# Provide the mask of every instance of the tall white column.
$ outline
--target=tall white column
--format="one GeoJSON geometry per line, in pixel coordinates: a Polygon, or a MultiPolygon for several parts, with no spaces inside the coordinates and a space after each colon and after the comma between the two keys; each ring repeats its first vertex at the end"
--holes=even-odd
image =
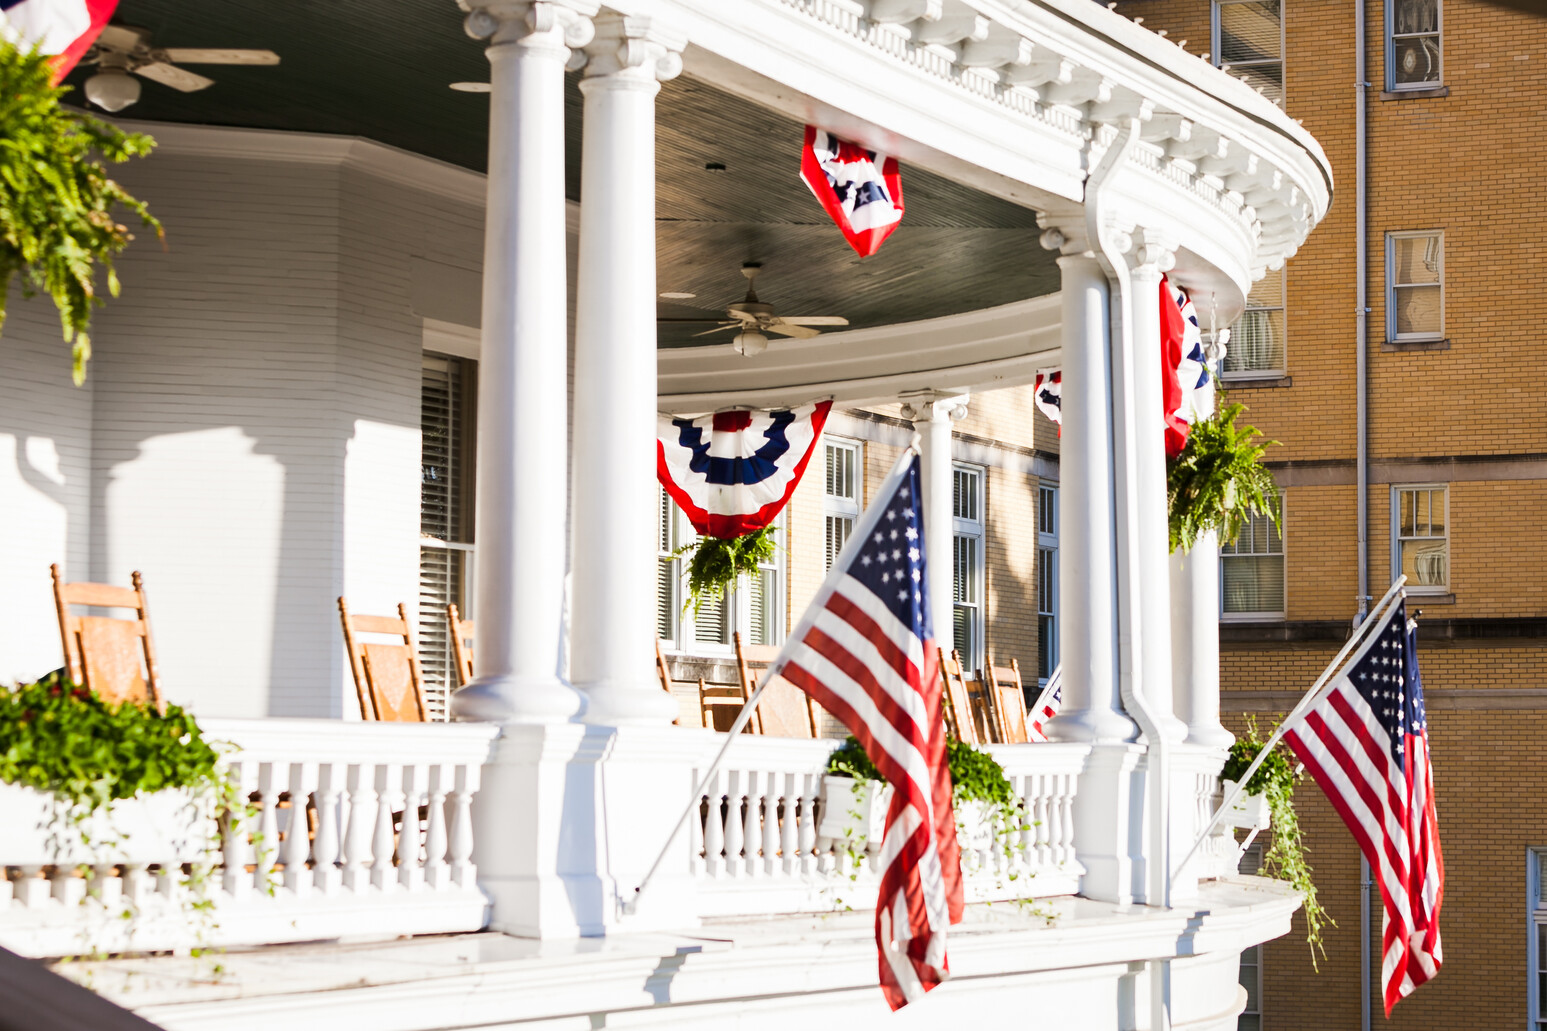
{"type": "Polygon", "coordinates": [[[1133,740],[1135,725],[1122,711],[1115,662],[1115,597],[1112,420],[1109,374],[1110,328],[1109,283],[1094,254],[1069,245],[1062,231],[1051,228],[1042,236],[1044,246],[1067,251],[1057,259],[1061,272],[1062,358],[1062,431],[1060,441],[1060,653],[1063,670],[1063,708],[1048,726],[1052,739],[1085,742],[1133,740]]]}
{"type": "Polygon", "coordinates": [[[581,708],[582,698],[559,679],[564,570],[564,485],[566,473],[566,264],[564,168],[564,71],[572,48],[590,40],[597,0],[526,2],[462,0],[469,36],[490,41],[491,105],[478,414],[475,680],[452,696],[451,709],[457,718],[517,723],[566,721],[581,708]]]}
{"type": "Polygon", "coordinates": [[[1167,489],[1167,462],[1164,433],[1163,372],[1175,376],[1174,370],[1162,370],[1160,296],[1161,276],[1174,265],[1174,250],[1147,229],[1135,234],[1139,242],[1131,272],[1134,405],[1135,468],[1138,548],[1135,565],[1138,583],[1142,667],[1139,684],[1167,739],[1180,742],[1186,735],[1186,725],[1174,715],[1167,489]]]}
{"type": "Polygon", "coordinates": [[[920,459],[924,509],[925,561],[931,601],[931,619],[937,644],[947,652],[963,643],[954,641],[953,616],[954,579],[953,548],[953,485],[952,424],[966,416],[966,395],[943,397],[931,390],[903,395],[903,417],[911,420],[920,437],[920,459]]]}
{"type": "Polygon", "coordinates": [[[653,672],[657,562],[654,532],[657,403],[655,197],[655,99],[661,81],[680,73],[683,41],[665,34],[646,17],[626,17],[609,12],[596,18],[596,37],[586,51],[580,226],[576,328],[571,681],[587,696],[586,722],[609,725],[670,722],[678,713],[674,702],[661,692],[653,672]]]}
{"type": "Polygon", "coordinates": [[[1228,748],[1235,738],[1220,722],[1219,635],[1219,547],[1216,533],[1211,532],[1197,542],[1190,552],[1172,554],[1170,562],[1170,592],[1173,615],[1172,634],[1173,677],[1176,685],[1175,713],[1187,726],[1187,742],[1205,747],[1228,748]]]}

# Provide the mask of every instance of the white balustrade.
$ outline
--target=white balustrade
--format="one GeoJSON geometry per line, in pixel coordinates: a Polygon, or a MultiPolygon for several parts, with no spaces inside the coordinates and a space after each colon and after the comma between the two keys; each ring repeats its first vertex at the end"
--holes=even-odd
{"type": "MultiPolygon", "coordinates": [[[[878,841],[822,833],[823,781],[827,758],[838,743],[747,736],[737,739],[705,793],[685,841],[687,866],[699,884],[700,914],[707,916],[826,911],[840,903],[867,907],[876,884],[878,841]],[[856,871],[847,853],[853,848],[863,857],[856,871]]],[[[977,834],[974,848],[964,842],[962,855],[968,901],[1010,900],[1076,893],[1083,870],[1074,857],[1073,808],[1078,773],[1088,748],[1080,744],[990,745],[1024,807],[1027,823],[1004,834],[977,834]]],[[[715,736],[700,758],[694,778],[706,767],[721,739],[715,736]]]]}
{"type": "Polygon", "coordinates": [[[251,799],[250,811],[211,820],[209,805],[172,792],[118,803],[109,822],[96,817],[84,826],[95,844],[87,848],[72,829],[53,826],[53,801],[28,789],[0,783],[0,870],[0,946],[42,957],[91,951],[156,950],[479,930],[486,922],[487,900],[476,884],[470,809],[497,726],[490,724],[401,724],[298,720],[210,720],[200,721],[209,739],[234,745],[226,760],[241,797],[251,799]]]}

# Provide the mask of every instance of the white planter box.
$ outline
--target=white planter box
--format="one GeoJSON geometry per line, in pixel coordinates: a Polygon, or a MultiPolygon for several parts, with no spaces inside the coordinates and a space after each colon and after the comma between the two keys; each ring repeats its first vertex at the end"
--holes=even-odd
{"type": "Polygon", "coordinates": [[[189,860],[218,844],[216,826],[184,791],[166,791],[116,802],[110,815],[98,811],[79,828],[70,825],[52,795],[18,785],[0,783],[0,827],[4,827],[4,864],[22,866],[125,863],[140,864],[189,860]],[[82,832],[94,843],[91,848],[82,843],[82,832]]]}
{"type": "MultiPolygon", "coordinates": [[[[1222,817],[1222,822],[1228,826],[1260,831],[1269,828],[1270,820],[1267,802],[1265,795],[1241,794],[1222,817]]],[[[1228,797],[1235,788],[1237,782],[1222,780],[1223,797],[1228,797]]]]}
{"type": "Polygon", "coordinates": [[[991,851],[994,843],[995,822],[989,804],[980,800],[972,800],[956,804],[955,813],[959,846],[964,855],[973,852],[987,853],[991,851]]]}
{"type": "Polygon", "coordinates": [[[852,778],[825,775],[822,784],[822,813],[817,833],[819,839],[829,839],[836,842],[847,839],[853,851],[865,851],[872,842],[879,849],[892,792],[891,786],[881,781],[864,781],[856,783],[852,778]]]}

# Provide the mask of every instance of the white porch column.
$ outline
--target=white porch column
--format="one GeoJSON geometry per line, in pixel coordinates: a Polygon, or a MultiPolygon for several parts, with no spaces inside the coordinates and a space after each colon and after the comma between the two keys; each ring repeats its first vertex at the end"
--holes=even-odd
{"type": "Polygon", "coordinates": [[[1170,595],[1173,614],[1172,635],[1172,667],[1176,686],[1175,713],[1186,724],[1188,744],[1227,749],[1235,738],[1220,722],[1219,639],[1220,586],[1218,535],[1211,532],[1197,542],[1190,552],[1172,554],[1170,561],[1170,595]]]}
{"type": "Polygon", "coordinates": [[[1106,276],[1094,254],[1067,245],[1064,233],[1052,228],[1041,237],[1045,247],[1067,251],[1057,259],[1061,272],[1062,363],[1062,432],[1060,442],[1060,653],[1063,670],[1063,708],[1048,726],[1052,739],[1089,742],[1134,740],[1134,723],[1122,712],[1116,666],[1112,419],[1109,376],[1110,324],[1109,288],[1106,276]]]}
{"type": "Polygon", "coordinates": [[[491,106],[478,414],[475,680],[452,696],[452,714],[463,719],[534,723],[565,721],[580,709],[583,699],[559,679],[564,564],[564,509],[562,489],[566,474],[566,288],[563,88],[569,48],[589,41],[597,0],[548,0],[537,2],[459,1],[469,13],[464,26],[474,39],[489,39],[491,106]]]}
{"type": "Polygon", "coordinates": [[[926,545],[925,562],[931,601],[931,619],[937,644],[948,652],[961,644],[954,640],[953,613],[953,488],[952,423],[965,417],[967,396],[944,397],[932,391],[904,394],[902,416],[911,420],[920,437],[920,462],[924,495],[922,512],[926,545]]]}
{"type": "Polygon", "coordinates": [[[1134,459],[1137,492],[1138,550],[1135,566],[1138,581],[1142,667],[1139,684],[1167,739],[1180,742],[1186,735],[1186,725],[1174,715],[1167,489],[1167,460],[1165,447],[1162,378],[1160,295],[1161,278],[1175,263],[1173,248],[1150,231],[1141,230],[1134,236],[1139,243],[1131,271],[1132,312],[1131,316],[1134,353],[1135,438],[1138,452],[1134,459]]]}
{"type": "Polygon", "coordinates": [[[597,724],[668,723],[678,714],[674,702],[660,691],[654,673],[656,550],[654,535],[657,400],[655,200],[655,99],[661,81],[680,73],[682,40],[671,38],[646,17],[626,17],[609,12],[598,17],[596,38],[586,52],[580,226],[576,329],[571,680],[588,698],[584,721],[597,724]]]}

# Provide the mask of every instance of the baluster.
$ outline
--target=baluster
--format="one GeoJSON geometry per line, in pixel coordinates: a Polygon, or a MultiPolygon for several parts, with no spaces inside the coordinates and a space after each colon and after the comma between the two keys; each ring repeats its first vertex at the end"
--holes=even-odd
{"type": "MultiPolygon", "coordinates": [[[[314,882],[314,871],[308,868],[307,863],[312,847],[308,813],[312,790],[317,779],[317,771],[306,764],[293,764],[288,767],[283,785],[279,779],[282,775],[276,770],[276,789],[282,786],[290,793],[290,808],[285,838],[281,845],[281,855],[284,866],[284,886],[299,897],[309,894],[314,882]]],[[[321,804],[317,805],[320,833],[321,827],[321,804]]]]}
{"type": "Polygon", "coordinates": [[[1035,792],[1033,814],[1037,825],[1033,829],[1033,838],[1035,842],[1035,862],[1039,868],[1051,865],[1055,861],[1053,845],[1054,837],[1054,814],[1059,776],[1055,774],[1038,774],[1035,780],[1035,792]]]}
{"type": "Polygon", "coordinates": [[[348,767],[348,791],[349,811],[343,843],[343,880],[346,891],[361,892],[370,883],[369,864],[371,858],[372,834],[378,806],[377,794],[374,788],[373,766],[369,764],[353,764],[348,767]]]}
{"type": "Polygon", "coordinates": [[[763,865],[760,857],[764,855],[764,827],[767,821],[763,820],[765,799],[772,794],[768,781],[772,778],[767,774],[747,771],[747,799],[744,814],[745,824],[743,838],[745,850],[744,870],[750,877],[758,874],[763,865]]]}
{"type": "Polygon", "coordinates": [[[787,875],[795,874],[799,868],[799,859],[797,855],[798,841],[798,813],[800,802],[799,790],[800,774],[788,773],[781,776],[784,786],[782,798],[783,804],[783,816],[779,823],[780,870],[787,875]]]}
{"type": "Polygon", "coordinates": [[[256,771],[253,762],[233,761],[230,765],[230,775],[235,783],[238,809],[226,812],[219,822],[220,850],[223,869],[222,888],[234,898],[246,898],[252,883],[246,868],[255,858],[249,839],[251,818],[246,815],[246,801],[252,789],[256,771]]]}
{"type": "Polygon", "coordinates": [[[1075,859],[1076,853],[1074,836],[1075,824],[1073,812],[1076,789],[1076,783],[1074,774],[1064,774],[1061,778],[1061,789],[1058,795],[1059,819],[1057,825],[1059,833],[1057,839],[1060,846],[1058,853],[1060,862],[1069,862],[1075,859]]]}
{"type": "MultiPolygon", "coordinates": [[[[705,825],[708,819],[705,804],[708,794],[700,796],[698,809],[690,814],[689,823],[688,866],[690,876],[701,876],[707,874],[707,866],[704,854],[705,825]]],[[[695,768],[692,772],[693,781],[696,785],[701,774],[695,768]]]]}
{"type": "Polygon", "coordinates": [[[741,786],[748,775],[743,771],[730,771],[728,776],[727,809],[725,820],[725,870],[731,876],[739,875],[745,869],[743,852],[744,834],[744,826],[741,805],[742,793],[741,786]]]}
{"type": "Polygon", "coordinates": [[[424,871],[421,856],[421,822],[419,812],[427,783],[427,770],[422,764],[402,767],[403,814],[397,840],[397,880],[409,893],[423,889],[424,871]]]}
{"type": "Polygon", "coordinates": [[[782,825],[780,818],[780,805],[784,795],[779,788],[785,777],[770,771],[765,776],[765,788],[763,794],[762,833],[762,857],[761,870],[765,876],[777,873],[781,868],[782,825]]]}
{"type": "Polygon", "coordinates": [[[725,800],[726,771],[720,770],[715,773],[708,790],[708,805],[705,829],[705,870],[710,877],[718,877],[725,868],[725,851],[726,845],[725,816],[722,812],[722,804],[725,800]]]}
{"type": "Polygon", "coordinates": [[[279,782],[285,776],[285,766],[270,762],[260,765],[258,795],[257,840],[255,844],[255,870],[254,883],[258,890],[267,893],[272,891],[274,867],[279,860],[278,797],[283,789],[279,782]]]}
{"type": "Polygon", "coordinates": [[[1039,795],[1038,787],[1039,775],[1027,774],[1018,778],[1021,807],[1021,821],[1024,828],[1011,837],[1017,846],[1015,855],[1011,858],[1015,868],[1022,871],[1034,870],[1036,866],[1036,802],[1039,795]]]}
{"type": "Polygon", "coordinates": [[[452,793],[453,811],[451,820],[449,849],[451,878],[454,883],[466,890],[476,886],[476,867],[472,861],[474,842],[471,814],[471,802],[478,789],[481,770],[480,765],[465,765],[456,767],[454,789],[452,793]]]}
{"type": "Polygon", "coordinates": [[[137,913],[141,911],[152,885],[152,880],[147,874],[146,864],[140,863],[125,863],[122,869],[122,900],[137,913]]]}
{"type": "Polygon", "coordinates": [[[52,896],[63,902],[67,907],[78,905],[85,896],[87,884],[74,864],[56,864],[51,881],[52,896]]]}
{"type": "Polygon", "coordinates": [[[371,844],[370,884],[385,893],[390,893],[397,885],[397,871],[393,864],[396,843],[394,838],[393,821],[394,807],[402,804],[403,793],[398,789],[402,773],[401,767],[382,763],[375,768],[375,791],[378,799],[374,833],[371,844]]]}
{"type": "Polygon", "coordinates": [[[339,834],[341,798],[343,783],[348,768],[339,764],[325,763],[319,765],[317,789],[314,796],[318,819],[318,825],[313,846],[313,885],[325,894],[333,894],[339,889],[342,876],[338,863],[340,851],[339,834]]]}
{"type": "Polygon", "coordinates": [[[101,904],[111,912],[116,912],[116,908],[121,899],[123,885],[121,879],[116,874],[116,864],[112,863],[95,864],[91,869],[89,891],[101,904]]]}
{"type": "Polygon", "coordinates": [[[814,874],[818,869],[815,855],[816,835],[815,808],[821,782],[820,774],[797,774],[797,780],[800,786],[798,836],[799,860],[799,870],[804,874],[814,874]]]}
{"type": "Polygon", "coordinates": [[[433,890],[442,890],[450,884],[449,868],[445,860],[448,838],[444,804],[450,787],[451,777],[449,768],[442,765],[430,766],[428,786],[428,822],[426,831],[425,880],[433,890]]]}
{"type": "Polygon", "coordinates": [[[51,897],[51,885],[49,880],[44,877],[44,867],[40,865],[24,865],[19,868],[20,879],[16,883],[14,890],[16,898],[21,901],[24,908],[39,908],[51,897]]]}

